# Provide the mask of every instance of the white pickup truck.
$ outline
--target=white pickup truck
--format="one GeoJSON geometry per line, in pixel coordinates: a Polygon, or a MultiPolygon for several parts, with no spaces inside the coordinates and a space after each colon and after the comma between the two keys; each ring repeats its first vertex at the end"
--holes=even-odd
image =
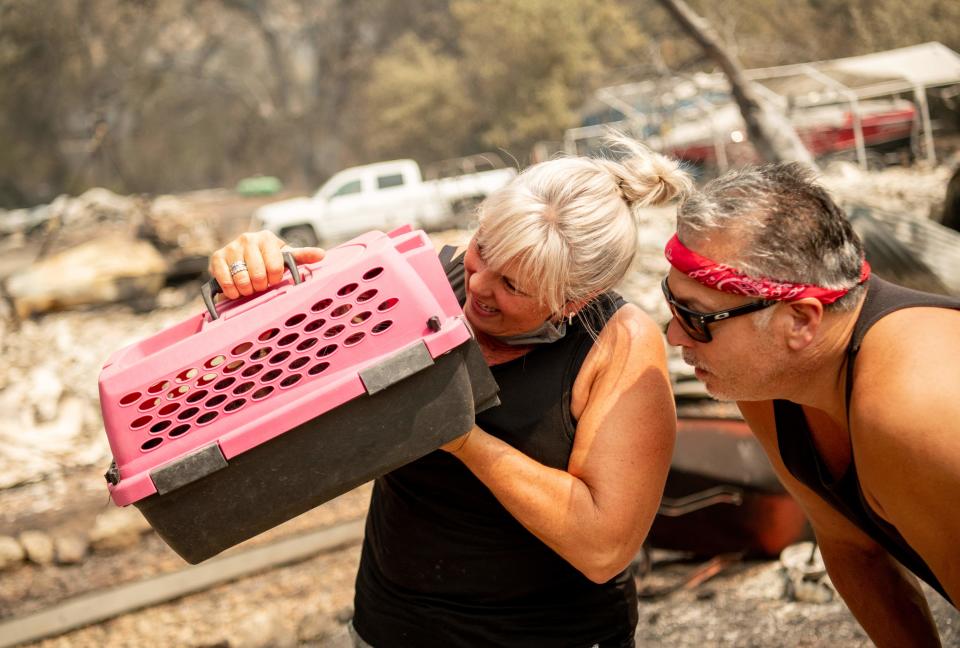
{"type": "Polygon", "coordinates": [[[405,224],[428,230],[469,226],[475,206],[489,194],[508,183],[517,173],[515,169],[506,166],[496,154],[482,154],[440,163],[425,170],[426,180],[415,160],[397,160],[348,168],[335,174],[311,197],[296,198],[263,205],[253,213],[253,228],[273,231],[293,246],[324,245],[341,242],[361,233],[376,229],[388,231],[405,224]]]}

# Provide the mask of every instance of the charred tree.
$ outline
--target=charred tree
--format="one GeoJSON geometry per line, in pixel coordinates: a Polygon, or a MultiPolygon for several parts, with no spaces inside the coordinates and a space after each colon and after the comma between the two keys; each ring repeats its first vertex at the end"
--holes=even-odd
{"type": "Polygon", "coordinates": [[[778,111],[771,108],[755,90],[736,57],[723,46],[719,37],[709,22],[697,14],[682,0],[658,0],[659,4],[674,18],[686,34],[693,38],[724,72],[730,84],[732,94],[739,108],[746,126],[748,137],[761,158],[768,162],[801,162],[816,168],[815,162],[788,119],[778,111]]]}

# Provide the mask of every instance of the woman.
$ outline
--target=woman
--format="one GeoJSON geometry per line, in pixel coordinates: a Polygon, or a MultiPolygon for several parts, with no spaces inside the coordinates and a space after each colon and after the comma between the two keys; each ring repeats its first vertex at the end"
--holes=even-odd
{"type": "MultiPolygon", "coordinates": [[[[632,646],[637,617],[635,587],[626,569],[641,546],[658,507],[674,446],[675,416],[662,339],[655,322],[611,291],[628,270],[636,251],[636,209],[665,202],[689,188],[690,180],[676,164],[624,138],[616,140],[628,153],[622,161],[567,157],[532,166],[481,205],[478,230],[464,252],[446,261],[447,274],[500,389],[501,405],[478,414],[475,428],[442,448],[375,481],[357,581],[353,630],[356,646],[632,646]]],[[[263,232],[242,236],[213,255],[210,268],[229,298],[253,293],[280,279],[282,240],[263,232]],[[244,260],[247,269],[230,277],[230,265],[244,260]]],[[[298,250],[300,262],[319,260],[322,250],[298,250]]]]}

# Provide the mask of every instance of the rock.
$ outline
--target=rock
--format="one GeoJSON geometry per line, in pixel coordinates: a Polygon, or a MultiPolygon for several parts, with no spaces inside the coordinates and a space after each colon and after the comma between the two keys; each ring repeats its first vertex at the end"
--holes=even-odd
{"type": "Polygon", "coordinates": [[[125,507],[123,508],[115,508],[97,516],[93,527],[88,536],[91,548],[96,552],[112,552],[130,548],[137,545],[142,533],[150,529],[148,522],[143,517],[135,507],[125,507]]]}
{"type": "Polygon", "coordinates": [[[23,548],[19,542],[14,538],[9,536],[0,536],[0,571],[14,567],[22,563],[25,557],[25,553],[23,548]]]}
{"type": "Polygon", "coordinates": [[[296,632],[289,628],[276,615],[264,610],[256,611],[245,617],[243,621],[237,624],[228,631],[228,642],[231,648],[293,648],[298,644],[296,632]]]}
{"type": "Polygon", "coordinates": [[[34,264],[27,269],[8,278],[6,287],[18,316],[24,319],[33,313],[44,312],[85,305],[134,300],[155,296],[164,284],[168,263],[150,243],[118,234],[99,238],[76,246],[34,264]]]}
{"type": "Polygon", "coordinates": [[[51,422],[58,414],[60,397],[63,393],[63,384],[52,364],[31,369],[28,377],[30,388],[28,392],[31,402],[36,413],[36,421],[41,422],[51,422]]]}
{"type": "Polygon", "coordinates": [[[24,550],[26,557],[29,561],[39,565],[48,565],[53,563],[54,557],[54,545],[52,540],[49,535],[40,531],[24,531],[19,536],[19,541],[24,550]]]}
{"type": "Polygon", "coordinates": [[[58,564],[68,565],[69,564],[78,564],[82,562],[89,548],[89,544],[86,539],[78,535],[66,535],[62,536],[57,536],[54,540],[54,545],[55,559],[58,564]]]}

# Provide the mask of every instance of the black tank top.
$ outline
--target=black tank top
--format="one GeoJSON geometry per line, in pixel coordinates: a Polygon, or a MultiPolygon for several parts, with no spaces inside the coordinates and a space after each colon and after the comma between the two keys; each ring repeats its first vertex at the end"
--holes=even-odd
{"type": "MultiPolygon", "coordinates": [[[[592,582],[524,528],[458,459],[438,450],[375,481],[368,517],[356,585],[354,625],[359,635],[376,648],[455,646],[632,646],[637,617],[635,585],[626,571],[602,586],[592,582]]],[[[547,466],[566,470],[577,425],[570,412],[571,387],[593,342],[587,330],[576,320],[559,341],[538,346],[523,356],[490,368],[500,388],[500,405],[477,414],[477,425],[547,466]]],[[[593,328],[597,332],[624,302],[618,295],[607,294],[598,299],[593,328]]],[[[463,257],[447,265],[448,277],[463,304],[463,257]]]]}
{"type": "MultiPolygon", "coordinates": [[[[895,527],[878,516],[868,504],[863,494],[857,474],[854,457],[844,475],[834,481],[815,447],[805,416],[800,406],[790,401],[774,400],[774,409],[779,449],[784,464],[794,477],[817,493],[828,503],[883,547],[903,565],[935,589],[949,601],[949,597],[927,564],[905,540],[895,527]]],[[[913,307],[938,307],[960,309],[960,300],[911,290],[892,284],[874,276],[868,281],[866,298],[856,323],[849,348],[846,378],[846,401],[849,405],[853,384],[854,364],[863,339],[870,327],[885,316],[897,310],[913,307]]]]}

